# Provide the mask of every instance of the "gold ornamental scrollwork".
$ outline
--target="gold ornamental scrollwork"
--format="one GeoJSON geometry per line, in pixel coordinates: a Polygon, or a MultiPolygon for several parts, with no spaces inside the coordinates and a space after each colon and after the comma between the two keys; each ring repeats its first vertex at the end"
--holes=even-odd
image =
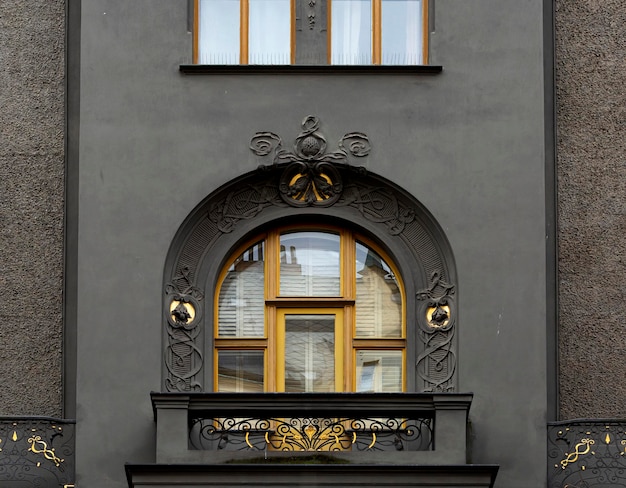
{"type": "Polygon", "coordinates": [[[564,469],[570,464],[578,461],[579,457],[588,454],[591,450],[591,446],[595,444],[595,440],[588,438],[583,438],[580,443],[575,444],[574,452],[567,454],[565,458],[560,462],[562,469],[564,469]],[[584,447],[584,450],[580,449],[584,447]]]}
{"type": "Polygon", "coordinates": [[[55,453],[55,448],[49,449],[47,443],[42,440],[41,436],[37,435],[31,437],[27,440],[30,445],[29,451],[30,451],[36,454],[42,454],[47,459],[53,462],[58,468],[64,461],[64,459],[58,458],[55,453]]]}

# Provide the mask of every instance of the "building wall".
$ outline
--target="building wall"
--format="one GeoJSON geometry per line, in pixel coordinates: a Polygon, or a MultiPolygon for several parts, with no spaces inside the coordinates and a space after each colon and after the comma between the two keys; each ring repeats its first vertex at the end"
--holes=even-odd
{"type": "Polygon", "coordinates": [[[626,92],[623,88],[626,84],[626,2],[622,0],[557,0],[556,5],[557,144],[558,167],[559,295],[560,418],[564,419],[598,417],[626,417],[626,384],[622,362],[626,352],[623,329],[626,318],[626,239],[626,92]]]}
{"type": "MultiPolygon", "coordinates": [[[[624,1],[557,0],[556,5],[557,144],[558,165],[560,418],[591,417],[624,417],[626,409],[622,362],[626,346],[621,332],[626,306],[624,299],[624,175],[624,93],[626,46],[624,1]]],[[[61,392],[64,138],[64,1],[14,0],[0,3],[0,143],[0,241],[2,248],[2,275],[0,279],[0,363],[3,369],[3,387],[0,391],[0,414],[61,415],[62,408],[61,392]]],[[[157,253],[163,255],[167,242],[192,205],[226,179],[216,168],[207,168],[202,184],[188,181],[189,154],[207,154],[216,157],[230,149],[213,123],[207,128],[204,114],[198,114],[188,128],[176,122],[171,131],[190,131],[182,160],[172,155],[158,168],[190,193],[182,203],[179,195],[163,209],[173,214],[157,253]],[[212,130],[210,144],[199,142],[212,130]]],[[[262,100],[257,100],[258,119],[241,129],[242,138],[272,125],[287,134],[313,104],[316,112],[325,102],[301,103],[289,122],[267,124],[262,100]]],[[[455,168],[461,165],[463,151],[474,148],[472,160],[477,159],[479,139],[461,130],[465,142],[444,150],[457,156],[448,159],[455,168]]],[[[187,33],[180,31],[168,70],[175,72],[178,63],[189,56],[187,33]]],[[[199,97],[209,81],[177,80],[177,74],[162,82],[169,86],[181,83],[199,97]]],[[[346,129],[365,130],[360,118],[350,116],[334,122],[337,137],[346,129]]],[[[437,48],[460,40],[436,31],[433,46],[437,63],[437,48]]],[[[443,152],[444,145],[418,143],[425,158],[443,152]]],[[[433,208],[437,195],[425,196],[427,183],[413,183],[421,198],[433,208]]],[[[116,64],[128,70],[117,75],[138,78],[130,58],[116,64]]],[[[457,248],[465,246],[458,232],[468,230],[462,223],[450,231],[457,248]]],[[[313,80],[310,87],[302,86],[299,97],[305,98],[323,85],[313,80]]],[[[486,56],[489,38],[469,37],[486,56]]],[[[432,133],[449,123],[453,108],[432,127],[432,133]]],[[[411,123],[418,114],[404,107],[403,125],[411,123]]],[[[157,298],[161,275],[154,273],[151,293],[157,298]]],[[[455,100],[463,108],[461,117],[469,118],[470,101],[455,100]]],[[[485,186],[478,175],[469,182],[480,192],[485,186]]],[[[150,421],[144,419],[143,436],[149,445],[150,421]]],[[[440,181],[448,176],[436,169],[428,177],[440,181]]],[[[181,93],[170,93],[169,103],[181,104],[181,93]]],[[[438,212],[438,216],[449,228],[455,219],[438,212]]],[[[141,390],[137,398],[147,412],[147,395],[141,390]]],[[[255,161],[247,161],[232,173],[253,168],[255,161]]],[[[151,233],[159,233],[160,218],[155,214],[151,233]]],[[[126,45],[141,42],[124,31],[126,45]]],[[[359,101],[348,100],[343,105],[348,113],[359,101]]],[[[483,81],[476,94],[484,97],[488,86],[483,81]]],[[[478,23],[479,7],[466,24],[478,23]]],[[[153,192],[163,191],[163,182],[153,182],[153,192]]],[[[466,185],[452,179],[455,191],[466,185]]],[[[125,460],[139,461],[147,457],[142,454],[125,460]]],[[[212,120],[220,120],[224,114],[216,110],[212,120]]],[[[224,96],[228,96],[226,82],[220,81],[224,96]]],[[[85,23],[97,20],[93,10],[85,23]]],[[[255,84],[249,80],[242,86],[254,89],[255,84]]],[[[185,25],[186,19],[176,18],[177,26],[185,25]]],[[[107,7],[96,13],[105,19],[107,7]]],[[[151,307],[152,319],[156,324],[159,319],[151,307]]],[[[151,356],[151,365],[158,369],[158,361],[151,356]]],[[[156,376],[148,387],[157,389],[156,376]]],[[[148,128],[138,137],[147,140],[148,128]]],[[[485,19],[497,25],[496,19],[487,15],[485,19]]],[[[193,166],[201,167],[205,160],[199,159],[193,166]]],[[[142,261],[138,253],[128,259],[142,261]]],[[[475,243],[473,254],[482,256],[475,243]]],[[[455,68],[446,62],[446,71],[455,68]]],[[[474,361],[466,357],[464,365],[474,361]]]]}
{"type": "Polygon", "coordinates": [[[545,424],[547,416],[545,187],[546,129],[544,122],[543,3],[539,1],[485,0],[437,2],[431,62],[445,66],[441,75],[236,75],[185,76],[177,70],[191,52],[186,0],[97,0],[83,3],[81,17],[78,268],[77,275],[77,485],[124,487],[123,463],[154,461],[154,423],[148,392],[161,388],[163,267],[172,238],[185,218],[207,195],[232,179],[256,168],[260,161],[249,149],[250,138],[258,131],[273,131],[291,145],[306,114],[318,116],[330,150],[345,132],[366,132],[373,144],[366,168],[405,188],[430,210],[446,233],[455,256],[458,276],[459,334],[459,391],[474,391],[472,410],[472,462],[501,464],[498,487],[542,486],[545,482],[545,424]],[[511,439],[525,448],[511,449],[511,439]]]}
{"type": "Polygon", "coordinates": [[[62,411],[61,379],[62,375],[63,209],[64,181],[64,56],[65,2],[61,0],[14,0],[0,2],[0,314],[0,367],[2,371],[2,387],[0,391],[0,415],[37,415],[60,416],[62,411]]]}

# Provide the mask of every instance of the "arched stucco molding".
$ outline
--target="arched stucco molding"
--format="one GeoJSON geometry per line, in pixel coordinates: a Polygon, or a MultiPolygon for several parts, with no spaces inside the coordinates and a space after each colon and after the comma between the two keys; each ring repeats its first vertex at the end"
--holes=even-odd
{"type": "Polygon", "coordinates": [[[349,164],[351,159],[363,158],[370,153],[370,140],[365,134],[357,132],[346,133],[340,140],[336,151],[327,151],[326,139],[319,131],[319,118],[309,115],[302,121],[302,129],[291,150],[285,148],[280,137],[272,132],[258,132],[251,140],[250,148],[254,154],[270,163],[227,184],[210,195],[194,209],[179,229],[169,250],[165,266],[163,307],[164,333],[163,390],[168,391],[203,391],[212,389],[213,361],[207,360],[206,351],[213,351],[212,340],[215,286],[224,262],[240,244],[266,227],[297,221],[333,223],[351,227],[377,242],[395,261],[405,284],[407,336],[407,387],[409,391],[454,391],[456,387],[456,271],[450,246],[441,228],[425,207],[406,191],[385,179],[349,164]]]}
{"type": "Polygon", "coordinates": [[[166,261],[163,294],[163,391],[204,391],[212,388],[212,361],[210,357],[214,311],[213,294],[221,268],[234,250],[252,235],[266,227],[295,221],[330,222],[351,227],[375,240],[394,260],[403,278],[407,297],[407,357],[412,358],[407,365],[407,383],[409,391],[454,391],[456,387],[456,315],[457,279],[452,252],[443,231],[427,209],[409,193],[382,177],[344,165],[335,168],[342,182],[341,193],[330,206],[292,206],[280,195],[280,182],[288,164],[278,164],[239,177],[212,193],[194,209],[181,226],[172,242],[166,261]]]}

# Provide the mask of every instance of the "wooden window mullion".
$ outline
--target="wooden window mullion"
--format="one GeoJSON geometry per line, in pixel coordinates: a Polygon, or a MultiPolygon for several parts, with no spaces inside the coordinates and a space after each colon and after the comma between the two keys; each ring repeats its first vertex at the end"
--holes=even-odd
{"type": "Polygon", "coordinates": [[[372,64],[376,65],[380,65],[382,61],[382,31],[382,0],[372,0],[372,64]]]}
{"type": "Polygon", "coordinates": [[[248,56],[249,26],[249,0],[240,0],[240,64],[244,65],[248,65],[248,56]]]}
{"type": "Polygon", "coordinates": [[[427,65],[429,61],[428,56],[429,48],[428,50],[429,33],[429,29],[428,8],[429,0],[422,0],[422,64],[427,65]]]}

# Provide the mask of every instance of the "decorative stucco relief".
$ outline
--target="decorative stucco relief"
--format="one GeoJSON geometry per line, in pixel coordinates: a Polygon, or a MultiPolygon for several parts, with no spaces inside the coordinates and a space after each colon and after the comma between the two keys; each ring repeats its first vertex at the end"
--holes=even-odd
{"type": "MultiPolygon", "coordinates": [[[[307,115],[291,150],[286,149],[279,135],[267,131],[255,133],[249,149],[264,162],[256,172],[225,187],[204,203],[196,221],[186,231],[164,287],[164,306],[166,330],[164,387],[166,391],[202,391],[205,359],[203,330],[212,330],[212,324],[205,324],[201,315],[206,303],[198,273],[206,257],[221,238],[234,232],[243,223],[260,216],[269,209],[293,209],[294,215],[303,208],[316,208],[332,217],[346,210],[357,225],[359,219],[374,225],[378,233],[402,239],[431,281],[427,289],[422,290],[416,295],[418,355],[416,367],[421,391],[454,391],[456,379],[455,328],[455,286],[448,282],[446,259],[431,234],[432,222],[428,223],[423,211],[403,193],[381,178],[351,163],[369,155],[371,150],[369,138],[361,132],[346,133],[339,141],[337,150],[328,152],[326,140],[319,130],[319,118],[307,115]]],[[[425,276],[421,281],[427,283],[425,276]]]]}

